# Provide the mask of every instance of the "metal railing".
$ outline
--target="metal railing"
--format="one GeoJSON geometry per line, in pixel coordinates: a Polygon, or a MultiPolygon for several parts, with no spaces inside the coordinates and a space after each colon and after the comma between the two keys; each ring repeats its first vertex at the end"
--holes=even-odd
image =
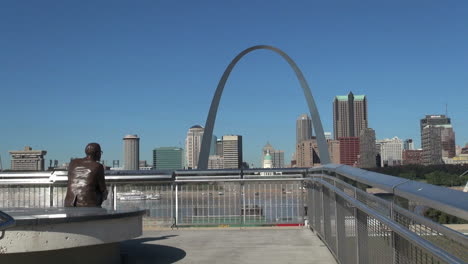
{"type": "Polygon", "coordinates": [[[449,199],[444,195],[437,195],[448,189],[380,174],[373,173],[354,168],[338,166],[325,166],[310,171],[309,178],[305,181],[308,191],[308,217],[311,227],[326,244],[339,262],[344,263],[468,263],[468,239],[465,235],[441,225],[398,205],[401,201],[397,200],[403,198],[410,202],[417,202],[442,211],[454,213],[462,219],[468,211],[463,208],[467,206],[468,196],[461,192],[454,191],[453,199],[462,199],[463,203],[449,199]],[[370,186],[379,188],[392,194],[390,201],[380,198],[365,191],[370,186]],[[428,192],[434,192],[434,197],[430,204],[428,192]]]}
{"type": "MultiPolygon", "coordinates": [[[[102,206],[109,209],[146,209],[150,218],[178,226],[191,225],[221,225],[225,226],[268,225],[296,224],[303,225],[304,221],[304,197],[303,180],[304,170],[291,170],[287,172],[276,170],[269,170],[266,175],[257,171],[223,170],[219,171],[178,171],[172,175],[168,174],[152,175],[146,172],[116,172],[112,174],[106,174],[106,180],[109,196],[102,206]]],[[[2,174],[0,181],[0,208],[10,208],[19,207],[34,208],[63,207],[66,191],[66,172],[30,174],[34,177],[23,177],[29,175],[2,174]]]]}

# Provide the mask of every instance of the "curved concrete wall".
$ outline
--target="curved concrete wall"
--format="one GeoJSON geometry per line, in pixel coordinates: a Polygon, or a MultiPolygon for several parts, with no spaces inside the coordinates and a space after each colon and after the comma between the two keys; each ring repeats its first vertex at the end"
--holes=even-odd
{"type": "Polygon", "coordinates": [[[229,76],[234,67],[241,58],[247,54],[255,50],[262,49],[271,50],[278,54],[286,60],[294,71],[303,90],[305,98],[307,102],[318,143],[318,146],[320,154],[321,164],[326,164],[330,163],[328,147],[324,134],[322,125],[316,105],[309,87],[301,71],[294,61],[285,53],[281,50],[275,47],[266,45],[257,45],[259,46],[254,46],[247,49],[238,54],[231,62],[226,69],[219,82],[212,101],[206,123],[201,148],[198,164],[198,169],[204,170],[208,168],[208,160],[213,131],[218,108],[224,87],[229,76]]]}

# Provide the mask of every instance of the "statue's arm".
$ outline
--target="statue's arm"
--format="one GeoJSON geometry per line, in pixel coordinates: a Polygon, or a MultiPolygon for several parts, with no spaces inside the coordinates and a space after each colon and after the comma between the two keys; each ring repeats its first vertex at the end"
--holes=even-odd
{"type": "Polygon", "coordinates": [[[98,174],[97,176],[98,180],[98,185],[99,189],[103,195],[103,200],[106,200],[107,198],[108,192],[106,186],[104,172],[104,168],[100,163],[98,174]]]}

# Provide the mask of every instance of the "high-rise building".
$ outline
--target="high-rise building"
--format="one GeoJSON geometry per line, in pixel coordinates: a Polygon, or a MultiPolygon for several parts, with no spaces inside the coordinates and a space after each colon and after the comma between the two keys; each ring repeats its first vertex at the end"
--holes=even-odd
{"type": "Polygon", "coordinates": [[[297,144],[296,145],[296,166],[299,167],[312,167],[320,165],[319,151],[318,148],[317,141],[315,137],[312,137],[314,138],[308,140],[304,140],[297,144]]]}
{"type": "Polygon", "coordinates": [[[404,141],[403,150],[414,150],[415,148],[414,149],[414,144],[413,139],[407,139],[404,141]]]}
{"type": "Polygon", "coordinates": [[[21,151],[9,151],[11,158],[11,170],[32,171],[45,171],[45,164],[44,157],[48,152],[44,150],[32,150],[32,147],[27,146],[21,151]]]}
{"type": "Polygon", "coordinates": [[[359,167],[362,168],[372,168],[376,166],[376,154],[377,156],[376,147],[376,143],[375,145],[376,140],[375,131],[371,128],[366,128],[361,130],[360,135],[360,146],[359,163],[359,167]]]}
{"type": "Polygon", "coordinates": [[[365,95],[354,95],[351,91],[348,95],[344,96],[335,96],[333,103],[333,117],[334,139],[338,139],[342,137],[346,138],[355,137],[359,137],[361,130],[368,127],[367,99],[365,95]]]}
{"type": "Polygon", "coordinates": [[[223,145],[223,149],[224,169],[237,168],[241,168],[243,159],[242,152],[242,136],[238,135],[226,135],[222,137],[223,145]]]}
{"type": "Polygon", "coordinates": [[[210,147],[210,151],[209,155],[216,155],[216,151],[217,145],[216,147],[217,141],[217,136],[215,135],[212,136],[212,141],[210,147]]]}
{"type": "Polygon", "coordinates": [[[308,140],[312,138],[312,123],[310,118],[307,114],[303,114],[298,117],[298,118],[296,122],[296,144],[299,144],[301,141],[308,140]]]}
{"type": "Polygon", "coordinates": [[[439,125],[444,125],[451,124],[451,119],[447,117],[444,115],[426,115],[425,118],[424,118],[420,120],[420,124],[421,140],[423,135],[423,130],[426,126],[439,125]]]}
{"type": "Polygon", "coordinates": [[[124,144],[124,170],[139,170],[139,144],[140,138],[136,135],[127,135],[123,138],[124,144]]]}
{"type": "Polygon", "coordinates": [[[403,161],[402,152],[403,154],[403,144],[402,140],[397,137],[395,137],[391,139],[385,139],[376,141],[378,142],[380,146],[381,164],[382,167],[391,166],[395,166],[402,165],[403,161]]]}
{"type": "Polygon", "coordinates": [[[270,143],[267,142],[267,143],[262,150],[262,165],[264,162],[264,160],[267,153],[269,153],[271,158],[272,164],[272,168],[284,168],[284,151],[280,150],[275,150],[270,143]]]}
{"type": "Polygon", "coordinates": [[[223,157],[221,156],[223,156],[223,151],[222,153],[223,147],[223,143],[222,139],[217,139],[216,144],[216,148],[215,155],[223,157]]]}
{"type": "Polygon", "coordinates": [[[200,154],[202,138],[203,138],[204,129],[203,127],[199,125],[195,125],[190,128],[187,134],[186,141],[185,139],[186,158],[186,162],[187,168],[192,169],[196,169],[198,165],[199,154],[200,154]]]}
{"type": "Polygon", "coordinates": [[[453,132],[453,128],[451,124],[445,124],[443,125],[427,125],[423,128],[422,139],[423,152],[422,157],[422,161],[424,165],[430,165],[443,164],[443,158],[451,158],[455,157],[455,133],[453,132]]]}
{"type": "Polygon", "coordinates": [[[163,169],[174,170],[183,169],[183,153],[184,153],[182,148],[174,147],[158,147],[153,150],[153,168],[158,170],[163,169]]]}
{"type": "Polygon", "coordinates": [[[360,151],[360,146],[359,137],[340,137],[338,139],[340,146],[340,164],[343,164],[351,166],[357,166],[358,162],[358,158],[360,151]]]}

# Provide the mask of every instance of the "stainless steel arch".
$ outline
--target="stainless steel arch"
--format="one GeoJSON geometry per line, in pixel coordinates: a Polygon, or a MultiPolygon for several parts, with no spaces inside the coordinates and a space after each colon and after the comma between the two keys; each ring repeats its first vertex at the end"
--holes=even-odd
{"type": "Polygon", "coordinates": [[[316,105],[309,87],[301,71],[294,61],[283,51],[275,47],[267,45],[257,45],[244,50],[233,59],[224,72],[218,84],[217,88],[213,97],[208,116],[206,121],[204,133],[202,140],[201,149],[198,164],[198,169],[207,169],[209,153],[216,116],[222,93],[224,89],[227,80],[233,68],[242,57],[255,50],[262,49],[270,50],[275,52],[284,58],[289,64],[294,71],[299,81],[304,93],[304,95],[308,105],[313,125],[317,139],[321,162],[322,164],[326,164],[330,163],[328,147],[324,134],[322,125],[316,105]]]}

